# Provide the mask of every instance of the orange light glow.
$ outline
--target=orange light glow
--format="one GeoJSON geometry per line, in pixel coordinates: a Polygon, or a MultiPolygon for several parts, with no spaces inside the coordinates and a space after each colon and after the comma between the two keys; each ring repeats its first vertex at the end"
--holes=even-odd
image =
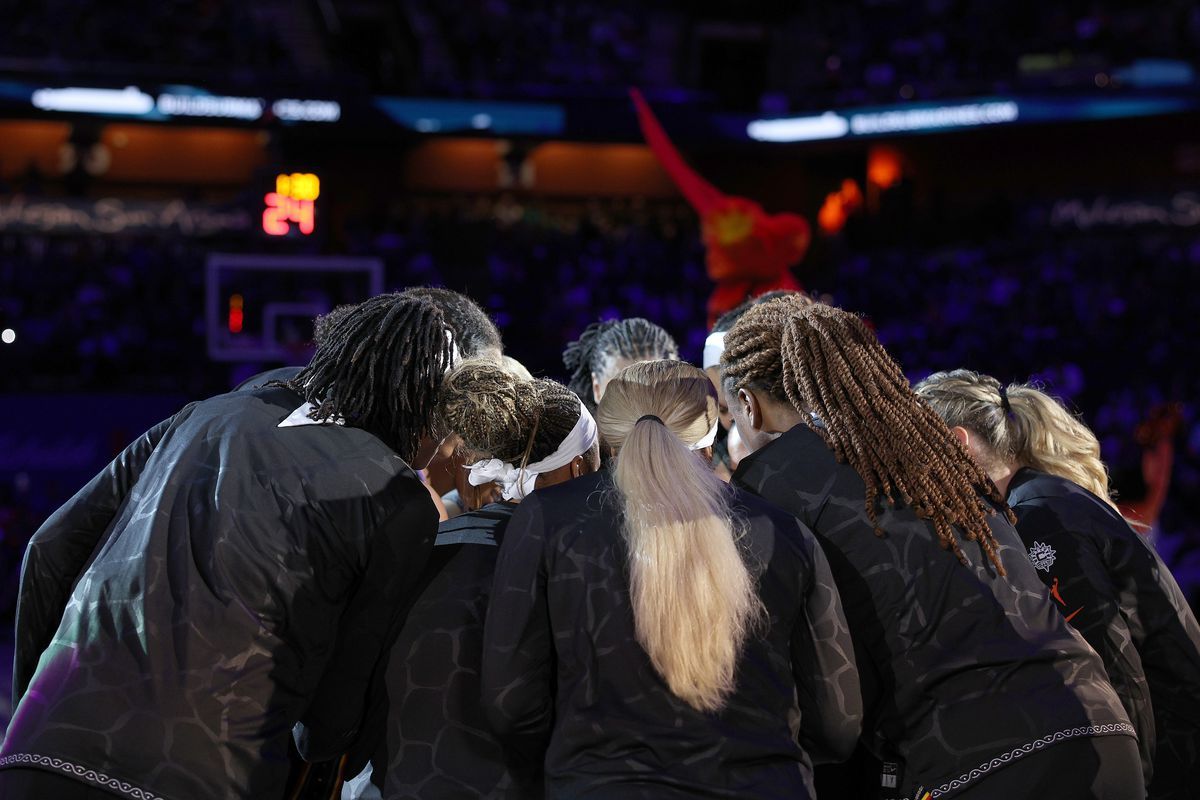
{"type": "Polygon", "coordinates": [[[899,182],[902,176],[902,165],[899,153],[891,147],[883,146],[876,146],[871,148],[868,158],[867,171],[868,182],[873,186],[883,189],[889,188],[899,182]]]}
{"type": "Polygon", "coordinates": [[[826,235],[832,235],[838,233],[845,225],[850,215],[862,209],[863,199],[862,193],[857,183],[851,179],[845,179],[838,191],[828,194],[818,214],[817,220],[820,227],[826,235]]]}

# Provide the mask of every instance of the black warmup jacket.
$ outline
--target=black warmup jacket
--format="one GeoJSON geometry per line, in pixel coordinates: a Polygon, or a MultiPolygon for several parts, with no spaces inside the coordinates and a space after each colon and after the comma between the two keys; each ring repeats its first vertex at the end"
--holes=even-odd
{"type": "Polygon", "coordinates": [[[546,794],[552,798],[788,798],[794,800],[811,797],[811,761],[842,760],[851,753],[860,728],[860,697],[852,648],[838,596],[819,546],[797,520],[751,495],[731,488],[733,513],[746,529],[740,541],[769,617],[762,630],[748,641],[738,666],[735,691],[719,714],[700,713],[672,694],[636,639],[629,592],[620,503],[607,471],[535,492],[521,503],[508,527],[499,557],[484,635],[483,700],[495,732],[532,762],[544,762],[546,794]]]}
{"type": "Polygon", "coordinates": [[[427,491],[404,461],[374,436],[362,430],[330,424],[277,428],[303,401],[289,389],[270,388],[231,393],[193,404],[139,438],[40,528],[26,551],[18,610],[14,694],[18,704],[0,755],[0,767],[30,767],[53,771],[124,796],[148,800],[206,800],[281,797],[287,776],[289,736],[295,724],[301,753],[314,761],[336,757],[354,744],[368,709],[381,704],[382,659],[399,629],[403,610],[431,549],[438,515],[427,491]]]}
{"type": "Polygon", "coordinates": [[[1075,737],[1135,733],[1094,651],[1064,622],[1037,577],[1014,528],[998,513],[991,522],[1008,578],[999,577],[980,547],[964,542],[970,568],[942,549],[933,526],[904,506],[880,507],[879,522],[887,536],[877,537],[865,512],[865,483],[853,468],[837,460],[820,436],[805,425],[798,425],[741,462],[732,481],[794,513],[817,536],[831,565],[853,636],[863,688],[865,745],[880,758],[906,762],[906,796],[950,797],[1036,750],[1075,737]]]}
{"type": "Polygon", "coordinates": [[[1033,564],[1061,611],[1103,658],[1109,676],[1138,731],[1145,778],[1151,782],[1151,798],[1200,798],[1200,627],[1172,575],[1148,543],[1113,508],[1082,487],[1063,478],[1024,467],[1011,478],[1007,499],[1018,518],[1017,528],[1033,564]]]}
{"type": "Polygon", "coordinates": [[[500,542],[517,505],[496,502],[442,523],[422,581],[422,589],[392,650],[387,675],[390,708],[385,745],[372,762],[372,780],[385,800],[417,799],[462,800],[485,798],[516,800],[540,796],[540,765],[516,765],[492,732],[480,703],[484,624],[500,542]]]}
{"type": "Polygon", "coordinates": [[[266,371],[255,375],[243,381],[235,387],[232,391],[251,391],[255,389],[262,388],[270,381],[288,381],[296,377],[303,368],[298,366],[285,366],[266,371]]]}

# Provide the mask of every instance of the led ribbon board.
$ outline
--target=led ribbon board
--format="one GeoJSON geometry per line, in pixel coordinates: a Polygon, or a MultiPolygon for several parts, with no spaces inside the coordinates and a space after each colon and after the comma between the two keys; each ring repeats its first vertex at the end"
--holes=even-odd
{"type": "Polygon", "coordinates": [[[765,142],[800,142],[933,133],[974,129],[1010,124],[1082,121],[1154,116],[1200,110],[1200,104],[1193,96],[1145,95],[1141,96],[1102,98],[1087,96],[1035,96],[991,97],[941,103],[913,103],[901,105],[839,110],[794,117],[752,120],[744,127],[745,135],[754,140],[765,142]]]}
{"type": "Polygon", "coordinates": [[[758,141],[779,142],[817,141],[849,137],[939,131],[1015,122],[1020,117],[1020,106],[1010,99],[929,106],[907,106],[850,112],[827,111],[820,115],[777,119],[753,120],[747,127],[747,136],[758,141]]]}
{"type": "Polygon", "coordinates": [[[193,86],[174,85],[163,87],[155,96],[135,86],[127,86],[121,89],[85,87],[41,88],[32,91],[30,102],[33,107],[44,111],[130,117],[157,120],[184,118],[224,119],[253,122],[272,117],[282,122],[335,123],[342,117],[341,103],[331,100],[284,98],[272,100],[256,97],[218,95],[193,86]]]}

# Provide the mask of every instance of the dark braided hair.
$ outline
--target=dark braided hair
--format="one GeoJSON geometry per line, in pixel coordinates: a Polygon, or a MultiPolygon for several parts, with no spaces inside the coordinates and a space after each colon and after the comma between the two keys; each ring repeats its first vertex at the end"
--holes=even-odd
{"type": "Polygon", "coordinates": [[[334,327],[338,320],[350,313],[356,308],[355,304],[338,305],[327,313],[317,317],[314,321],[313,328],[313,341],[318,347],[327,338],[329,330],[334,327]]]}
{"type": "Polygon", "coordinates": [[[482,308],[470,297],[448,289],[437,287],[416,287],[405,290],[402,294],[429,299],[442,310],[446,322],[453,332],[456,345],[462,358],[473,358],[488,355],[488,351],[494,351],[497,356],[503,351],[501,335],[496,325],[482,308]]]}
{"type": "Polygon", "coordinates": [[[339,307],[316,323],[317,349],[309,364],[284,385],[298,393],[315,406],[313,420],[345,419],[346,424],[369,431],[393,448],[404,460],[414,459],[422,436],[431,431],[437,393],[451,361],[450,332],[440,308],[427,299],[394,293],[375,296],[355,306],[339,307]]]}
{"type": "Polygon", "coordinates": [[[782,297],[796,296],[811,303],[815,302],[804,293],[796,290],[780,290],[770,291],[746,300],[731,310],[718,317],[709,333],[727,332],[732,329],[738,320],[752,307],[782,297]]]}
{"type": "MultiPolygon", "coordinates": [[[[445,321],[453,333],[455,343],[462,358],[471,358],[488,355],[488,351],[502,352],[502,341],[498,328],[482,308],[472,298],[447,289],[436,287],[416,287],[402,291],[403,295],[427,299],[442,310],[445,321]]],[[[314,341],[318,346],[326,334],[325,330],[343,315],[356,308],[352,304],[335,307],[326,314],[317,318],[314,323],[314,341]]]]}
{"type": "Polygon", "coordinates": [[[518,466],[540,461],[555,452],[577,423],[581,414],[581,401],[570,389],[554,381],[543,379],[523,380],[506,370],[482,360],[471,360],[463,363],[446,376],[440,395],[441,414],[445,428],[463,438],[464,448],[473,456],[494,458],[518,466]]]}
{"type": "Polygon", "coordinates": [[[866,511],[877,535],[884,535],[878,524],[878,502],[881,497],[890,505],[901,502],[933,524],[943,548],[951,550],[963,564],[968,564],[954,527],[961,529],[964,539],[977,542],[1001,575],[1006,574],[987,518],[996,512],[989,499],[1013,518],[995,486],[931,408],[914,394],[902,371],[859,317],[824,304],[806,304],[791,298],[781,298],[750,309],[727,335],[721,370],[731,396],[743,387],[756,388],[790,404],[825,441],[839,461],[850,464],[866,483],[866,511]]]}
{"type": "Polygon", "coordinates": [[[568,344],[563,352],[562,357],[564,365],[570,373],[567,386],[586,402],[592,398],[592,371],[591,366],[601,335],[616,325],[616,321],[611,320],[591,323],[583,331],[578,339],[568,344]]]}
{"type": "Polygon", "coordinates": [[[592,383],[593,374],[602,374],[611,359],[620,358],[635,360],[678,360],[677,342],[663,328],[643,318],[631,318],[593,323],[585,329],[578,340],[569,344],[563,352],[563,364],[572,373],[567,386],[580,397],[592,412],[596,407],[592,383]]]}

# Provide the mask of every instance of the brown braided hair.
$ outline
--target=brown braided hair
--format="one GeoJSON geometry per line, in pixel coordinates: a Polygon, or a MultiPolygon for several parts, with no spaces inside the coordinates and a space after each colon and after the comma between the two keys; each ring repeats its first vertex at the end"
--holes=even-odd
{"type": "Polygon", "coordinates": [[[967,540],[977,542],[1002,576],[1005,572],[987,518],[996,512],[987,499],[1004,509],[1010,521],[1015,521],[998,490],[932,409],[916,396],[900,368],[859,317],[824,304],[808,304],[786,297],[752,307],[726,336],[721,372],[731,397],[741,388],[755,388],[791,405],[834,452],[837,459],[852,466],[866,483],[866,511],[877,536],[885,535],[878,523],[878,502],[881,497],[891,506],[899,501],[933,524],[943,548],[952,551],[963,565],[969,564],[955,529],[967,540]]]}
{"type": "Polygon", "coordinates": [[[521,467],[530,462],[538,462],[551,455],[571,432],[581,414],[581,400],[563,385],[547,379],[524,380],[486,360],[468,360],[446,376],[440,396],[442,422],[445,429],[459,435],[463,441],[463,448],[470,456],[493,458],[521,467]]]}

